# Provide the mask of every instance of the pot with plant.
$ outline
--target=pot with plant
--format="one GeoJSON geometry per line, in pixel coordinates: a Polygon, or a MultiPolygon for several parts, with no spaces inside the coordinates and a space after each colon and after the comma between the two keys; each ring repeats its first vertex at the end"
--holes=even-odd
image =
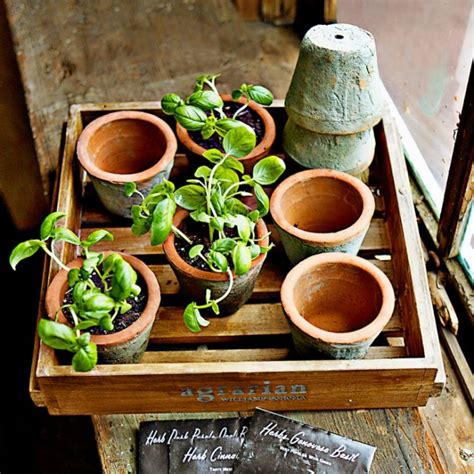
{"type": "Polygon", "coordinates": [[[76,371],[88,371],[94,368],[98,360],[103,363],[131,363],[139,360],[146,348],[149,336],[160,302],[160,289],[155,276],[147,266],[137,258],[127,254],[110,252],[98,253],[91,250],[92,246],[103,240],[113,240],[113,234],[103,229],[94,231],[82,241],[72,230],[57,224],[66,215],[61,212],[53,212],[43,220],[40,231],[40,239],[33,239],[18,244],[10,254],[10,264],[14,270],[18,263],[34,254],[41,249],[61,268],[50,284],[46,293],[46,308],[49,319],[41,319],[38,325],[38,334],[43,343],[57,350],[65,350],[73,353],[72,364],[76,371]],[[81,250],[82,256],[65,265],[54,253],[53,248],[56,241],[73,244],[81,250]]]}
{"type": "MultiPolygon", "coordinates": [[[[156,187],[142,202],[141,206],[134,206],[132,232],[138,236],[150,231],[152,244],[164,243],[164,252],[179,281],[181,289],[194,300],[185,307],[184,322],[191,331],[196,332],[210,323],[200,315],[202,310],[223,316],[234,313],[249,299],[266,255],[272,246],[269,242],[269,234],[262,218],[269,212],[269,199],[262,187],[274,183],[285,170],[285,163],[275,155],[267,157],[256,163],[251,176],[243,173],[245,168],[238,159],[249,154],[255,145],[255,136],[245,126],[228,131],[223,140],[223,152],[217,149],[206,150],[203,155],[213,166],[200,165],[194,174],[194,178],[187,180],[187,184],[175,190],[172,183],[166,182],[156,187]],[[254,193],[257,201],[257,209],[252,210],[239,199],[251,195],[250,190],[254,193]],[[177,204],[182,208],[175,214],[177,204]]],[[[133,194],[137,191],[134,183],[130,183],[128,193],[133,194]]]]}
{"type": "Polygon", "coordinates": [[[256,136],[256,146],[246,155],[237,159],[243,164],[246,173],[251,173],[253,166],[261,159],[267,155],[275,139],[276,130],[273,118],[262,106],[269,106],[273,101],[273,95],[268,89],[260,85],[242,84],[239,89],[233,91],[231,95],[222,95],[217,91],[216,80],[220,75],[201,75],[196,80],[193,93],[184,99],[173,93],[166,94],[160,102],[164,113],[175,117],[177,123],[176,130],[179,139],[186,149],[191,164],[195,169],[198,164],[202,164],[202,155],[206,150],[215,148],[223,152],[223,138],[230,129],[245,126],[256,136]]]}

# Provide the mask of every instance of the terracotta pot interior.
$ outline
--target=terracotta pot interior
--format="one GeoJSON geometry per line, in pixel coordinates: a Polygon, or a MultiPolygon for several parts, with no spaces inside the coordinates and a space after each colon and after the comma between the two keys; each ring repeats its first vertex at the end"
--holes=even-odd
{"type": "Polygon", "coordinates": [[[330,177],[317,177],[298,182],[286,191],[282,204],[282,211],[285,218],[290,224],[302,230],[317,233],[327,233],[338,232],[351,226],[358,220],[363,210],[363,201],[359,193],[349,183],[330,177]]]}
{"type": "Polygon", "coordinates": [[[94,133],[88,144],[88,153],[95,165],[103,171],[118,174],[132,174],[141,172],[154,166],[162,157],[166,149],[166,140],[161,130],[152,123],[138,119],[122,119],[104,124],[94,133]]]}
{"type": "Polygon", "coordinates": [[[313,272],[302,275],[296,283],[294,293],[294,300],[297,310],[308,322],[317,327],[324,330],[337,333],[354,331],[362,328],[371,323],[377,317],[382,305],[382,292],[377,282],[373,276],[359,268],[348,264],[340,263],[327,263],[316,268],[313,272]]]}

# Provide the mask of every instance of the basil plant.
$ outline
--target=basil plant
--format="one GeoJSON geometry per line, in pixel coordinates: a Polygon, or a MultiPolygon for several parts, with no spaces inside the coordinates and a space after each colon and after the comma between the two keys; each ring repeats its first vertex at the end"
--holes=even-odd
{"type": "MultiPolygon", "coordinates": [[[[164,114],[173,115],[177,122],[189,131],[200,131],[203,139],[207,140],[216,133],[223,138],[230,129],[245,126],[238,118],[247,107],[251,101],[267,106],[273,102],[273,95],[268,89],[260,85],[242,84],[239,89],[232,91],[232,97],[235,101],[243,97],[246,101],[231,117],[227,117],[223,109],[224,103],[216,87],[215,82],[219,75],[201,75],[196,80],[193,93],[184,99],[174,93],[165,94],[160,102],[164,114]]],[[[255,133],[252,128],[248,127],[250,133],[255,133]]]]}
{"type": "Polygon", "coordinates": [[[95,326],[111,332],[114,328],[114,321],[118,314],[124,314],[132,308],[128,300],[139,295],[142,289],[136,284],[137,275],[133,267],[118,254],[113,253],[104,258],[103,254],[92,251],[91,247],[101,241],[113,241],[113,235],[108,231],[101,229],[93,231],[85,240],[81,240],[76,234],[66,227],[56,224],[66,215],[61,212],[53,212],[44,219],[40,229],[40,239],[27,240],[17,245],[11,253],[9,260],[11,267],[15,270],[19,262],[33,255],[40,249],[50,256],[60,268],[68,272],[68,290],[71,294],[71,302],[63,305],[57,310],[55,320],[41,319],[38,325],[39,337],[45,344],[55,349],[73,352],[72,365],[76,371],[84,372],[93,369],[97,362],[97,345],[92,342],[90,332],[82,332],[95,326]],[[81,267],[72,269],[65,265],[53,252],[53,244],[58,241],[63,241],[77,246],[82,250],[83,261],[81,267]],[[58,322],[58,313],[67,308],[74,321],[74,327],[58,322]]]}
{"type": "MultiPolygon", "coordinates": [[[[206,150],[203,155],[210,163],[197,168],[192,179],[187,179],[187,184],[176,190],[172,182],[166,181],[154,187],[148,196],[142,196],[142,203],[132,208],[133,223],[132,232],[138,236],[150,231],[152,245],[163,243],[171,232],[183,239],[190,245],[189,257],[201,259],[212,272],[228,273],[229,283],[226,293],[214,300],[209,289],[204,304],[192,302],[184,310],[184,322],[190,331],[199,332],[202,326],[206,326],[210,323],[201,316],[200,309],[212,308],[214,314],[219,314],[219,303],[229,295],[233,285],[234,275],[243,275],[249,271],[253,261],[262,253],[268,252],[272,246],[264,247],[258,243],[268,236],[256,237],[256,222],[269,212],[269,199],[263,188],[277,181],[286,168],[284,162],[276,156],[270,156],[263,159],[254,166],[252,176],[244,174],[243,164],[237,159],[246,156],[255,146],[255,136],[245,127],[233,128],[224,136],[223,143],[224,153],[216,149],[206,150]],[[192,241],[184,232],[173,225],[173,218],[177,205],[189,211],[192,220],[206,225],[211,248],[205,249],[203,245],[192,241]],[[257,209],[250,210],[239,198],[253,195],[245,189],[251,189],[257,200],[257,209]],[[234,228],[235,237],[228,237],[225,232],[226,228],[234,228]]],[[[129,196],[138,192],[135,183],[127,183],[125,192],[129,196]]]]}

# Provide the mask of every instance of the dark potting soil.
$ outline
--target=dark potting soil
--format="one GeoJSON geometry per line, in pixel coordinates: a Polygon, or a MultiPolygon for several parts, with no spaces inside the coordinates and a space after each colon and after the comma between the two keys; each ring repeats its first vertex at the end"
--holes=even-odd
{"type": "MultiPolygon", "coordinates": [[[[265,129],[263,121],[258,114],[248,107],[237,118],[237,119],[249,126],[255,131],[256,137],[256,144],[260,143],[265,133],[265,129]]],[[[222,138],[216,133],[210,138],[206,140],[202,138],[201,131],[189,132],[189,133],[194,142],[206,149],[216,148],[224,152],[222,145],[222,138]]],[[[223,109],[226,116],[231,118],[234,113],[240,108],[242,104],[231,102],[226,102],[223,109]]]]}
{"type": "MultiPolygon", "coordinates": [[[[137,284],[141,287],[142,291],[137,297],[131,297],[126,300],[132,307],[130,310],[123,314],[118,314],[113,321],[114,329],[109,331],[97,326],[85,330],[82,332],[89,332],[93,335],[106,335],[115,333],[125,329],[138,319],[145,308],[147,300],[146,284],[138,274],[137,284]]],[[[66,291],[63,301],[63,304],[72,304],[72,290],[70,289],[66,291]]],[[[62,311],[68,322],[74,327],[74,321],[71,312],[67,308],[62,311]]],[[[103,285],[98,275],[94,272],[92,275],[92,279],[95,285],[101,289],[103,289],[103,285]]]]}
{"type": "MultiPolygon", "coordinates": [[[[210,271],[209,266],[198,256],[194,258],[189,258],[189,251],[192,246],[200,244],[204,246],[202,253],[207,257],[211,246],[209,235],[208,225],[201,223],[199,223],[190,218],[186,218],[181,224],[179,228],[194,244],[191,245],[179,236],[175,236],[175,247],[180,257],[188,264],[198,269],[206,271],[210,271]]],[[[226,236],[232,238],[238,235],[237,230],[234,226],[233,228],[224,227],[224,232],[226,236]]],[[[232,264],[231,260],[228,257],[229,265],[232,264]]]]}

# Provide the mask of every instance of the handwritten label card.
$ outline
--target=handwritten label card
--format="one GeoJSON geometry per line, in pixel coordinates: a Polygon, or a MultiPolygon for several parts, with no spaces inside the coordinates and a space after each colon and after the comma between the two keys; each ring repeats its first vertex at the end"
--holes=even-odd
{"type": "Polygon", "coordinates": [[[247,435],[238,459],[234,465],[234,474],[241,474],[268,473],[271,465],[271,472],[280,473],[368,473],[375,453],[376,448],[296,421],[268,411],[256,409],[251,421],[247,435]]]}
{"type": "MultiPolygon", "coordinates": [[[[179,449],[184,450],[183,457],[191,446],[191,448],[195,445],[201,450],[199,443],[207,442],[208,455],[222,442],[229,439],[238,439],[239,443],[235,450],[237,452],[241,444],[240,440],[244,438],[248,429],[249,418],[227,418],[223,419],[209,419],[141,422],[138,438],[138,470],[140,474],[173,473],[186,473],[182,468],[175,470],[170,469],[171,451],[176,443],[180,443],[181,448],[176,448],[175,456],[181,455],[179,449]]],[[[235,446],[231,441],[226,445],[221,445],[226,449],[230,449],[230,445],[235,446]]],[[[234,463],[235,457],[230,464],[234,463]]],[[[198,464],[193,462],[194,467],[198,464]]]]}
{"type": "Polygon", "coordinates": [[[203,440],[192,443],[188,441],[176,441],[171,444],[169,452],[169,472],[183,474],[204,474],[213,473],[220,474],[233,472],[233,465],[237,458],[243,442],[244,438],[223,438],[218,440],[203,440]]]}

